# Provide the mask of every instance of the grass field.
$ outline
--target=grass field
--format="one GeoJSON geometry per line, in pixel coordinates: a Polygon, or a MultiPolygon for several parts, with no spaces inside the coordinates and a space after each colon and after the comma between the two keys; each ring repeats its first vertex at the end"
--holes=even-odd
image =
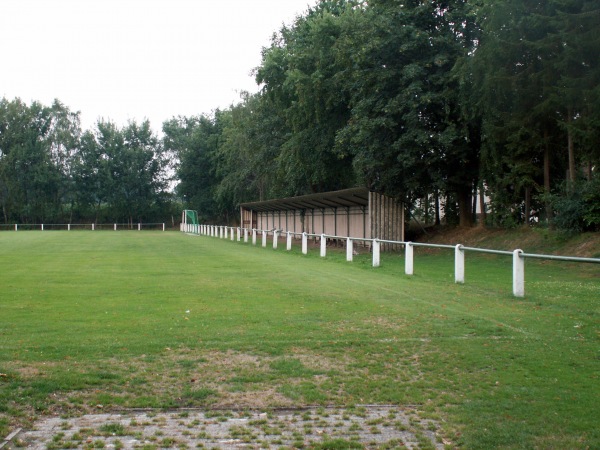
{"type": "Polygon", "coordinates": [[[353,263],[346,263],[341,251],[320,259],[316,250],[307,255],[206,237],[190,236],[173,232],[0,232],[0,436],[6,436],[15,426],[28,426],[36,416],[57,413],[65,415],[132,407],[274,408],[279,406],[384,404],[411,407],[416,417],[433,420],[438,438],[450,448],[600,448],[600,266],[527,261],[525,299],[512,298],[510,258],[467,254],[466,285],[454,285],[452,253],[415,254],[415,276],[404,276],[402,256],[382,254],[382,268],[372,269],[369,254],[359,255],[353,263]]]}

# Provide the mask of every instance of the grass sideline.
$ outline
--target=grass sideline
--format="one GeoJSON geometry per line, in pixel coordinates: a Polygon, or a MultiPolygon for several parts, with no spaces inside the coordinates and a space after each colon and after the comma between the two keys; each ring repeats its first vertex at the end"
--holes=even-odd
{"type": "Polygon", "coordinates": [[[205,237],[159,232],[57,232],[0,233],[0,435],[5,436],[15,425],[28,425],[37,414],[68,414],[127,407],[269,408],[277,406],[387,404],[412,406],[419,417],[440,423],[435,433],[450,447],[481,448],[600,448],[600,411],[596,405],[600,394],[600,282],[597,266],[527,261],[526,298],[517,300],[511,296],[511,265],[507,258],[467,254],[466,285],[453,284],[453,255],[442,252],[415,255],[415,276],[404,277],[401,256],[383,254],[381,268],[370,268],[370,254],[359,255],[353,263],[345,263],[343,254],[331,252],[322,260],[315,249],[307,256],[292,252],[205,237]]]}

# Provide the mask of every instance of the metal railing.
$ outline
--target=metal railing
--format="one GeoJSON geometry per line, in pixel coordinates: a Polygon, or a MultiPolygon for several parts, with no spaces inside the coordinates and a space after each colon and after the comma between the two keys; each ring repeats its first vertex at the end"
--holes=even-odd
{"type": "Polygon", "coordinates": [[[132,224],[128,223],[109,223],[105,224],[91,223],[92,224],[87,223],[83,224],[79,223],[51,224],[46,223],[36,224],[18,224],[0,224],[0,231],[27,231],[36,230],[40,231],[61,230],[71,231],[74,230],[89,230],[93,231],[102,230],[111,230],[115,231],[122,230],[135,230],[139,231],[150,228],[155,229],[162,229],[164,232],[166,228],[165,223],[136,223],[132,224]]]}
{"type": "Polygon", "coordinates": [[[455,283],[465,284],[465,252],[472,252],[508,256],[512,257],[513,270],[512,274],[513,292],[514,297],[525,297],[525,272],[524,267],[526,258],[600,264],[600,258],[590,258],[526,253],[519,249],[508,251],[463,246],[462,244],[453,245],[420,243],[379,239],[361,238],[320,234],[289,232],[275,229],[269,230],[253,229],[212,225],[182,225],[182,231],[190,233],[240,241],[247,243],[251,234],[253,246],[257,244],[257,234],[261,234],[262,247],[267,247],[267,237],[271,234],[273,248],[278,249],[279,236],[286,235],[286,250],[292,250],[292,237],[301,237],[301,250],[303,254],[308,254],[308,238],[320,239],[320,256],[325,257],[327,253],[327,239],[335,239],[344,241],[346,246],[346,260],[350,262],[353,260],[354,252],[353,246],[355,241],[370,243],[373,267],[379,267],[381,263],[381,244],[391,244],[405,247],[405,275],[414,275],[414,247],[420,247],[455,250],[454,265],[455,283]]]}

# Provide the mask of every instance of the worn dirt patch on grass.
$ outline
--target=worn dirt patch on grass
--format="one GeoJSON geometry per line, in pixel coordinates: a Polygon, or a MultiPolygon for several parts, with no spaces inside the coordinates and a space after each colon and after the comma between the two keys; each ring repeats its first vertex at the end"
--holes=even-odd
{"type": "Polygon", "coordinates": [[[437,435],[438,425],[432,421],[419,419],[415,411],[391,406],[366,406],[346,409],[330,408],[273,410],[269,411],[224,411],[180,410],[171,412],[157,411],[129,411],[116,414],[94,414],[71,418],[47,417],[39,419],[30,430],[25,430],[14,437],[9,446],[13,448],[25,447],[32,449],[86,448],[147,449],[170,448],[212,448],[227,449],[250,448],[361,448],[377,449],[408,448],[443,448],[446,443],[437,435]]]}

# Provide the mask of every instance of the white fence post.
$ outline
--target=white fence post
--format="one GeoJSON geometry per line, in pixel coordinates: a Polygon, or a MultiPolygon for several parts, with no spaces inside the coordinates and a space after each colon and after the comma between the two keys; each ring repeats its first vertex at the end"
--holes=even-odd
{"type": "Polygon", "coordinates": [[[302,252],[303,254],[307,254],[307,234],[308,233],[304,232],[302,234],[302,252]]]}
{"type": "Polygon", "coordinates": [[[379,267],[380,265],[380,243],[378,239],[374,239],[373,242],[373,246],[372,250],[373,256],[373,261],[372,263],[373,267],[379,267]]]}
{"type": "Polygon", "coordinates": [[[267,230],[262,230],[262,247],[266,247],[267,241],[267,230]]]}
{"type": "Polygon", "coordinates": [[[287,232],[286,248],[289,252],[292,248],[292,235],[290,231],[287,232]]]}
{"type": "Polygon", "coordinates": [[[15,231],[18,231],[18,224],[15,224],[15,231]]]}
{"type": "Polygon", "coordinates": [[[353,242],[351,238],[349,237],[348,236],[346,243],[346,259],[348,262],[352,262],[353,260],[353,242]]]}
{"type": "Polygon", "coordinates": [[[278,234],[279,234],[277,230],[274,230],[273,233],[273,249],[277,249],[278,245],[278,234]]]}
{"type": "Polygon", "coordinates": [[[248,241],[248,229],[246,228],[244,228],[244,242],[247,243],[248,241]]]}
{"type": "Polygon", "coordinates": [[[326,238],[324,234],[323,233],[320,237],[320,256],[322,257],[326,257],[326,245],[327,243],[326,238]]]}
{"type": "Polygon", "coordinates": [[[465,280],[465,253],[461,244],[457,244],[455,248],[455,283],[464,284],[465,280]]]}
{"type": "Polygon", "coordinates": [[[44,224],[41,224],[41,231],[44,231],[44,224]]]}
{"type": "Polygon", "coordinates": [[[117,231],[117,225],[115,222],[114,227],[114,231],[117,231]]]}
{"type": "Polygon", "coordinates": [[[71,224],[68,224],[68,231],[72,230],[71,229],[71,224]]]}
{"type": "Polygon", "coordinates": [[[525,269],[524,264],[525,260],[522,255],[523,251],[520,249],[516,249],[513,253],[513,295],[516,297],[524,297],[525,293],[525,269]]]}
{"type": "Polygon", "coordinates": [[[414,251],[413,247],[412,242],[406,242],[405,245],[405,274],[408,275],[413,275],[414,271],[414,266],[413,262],[414,256],[414,251]]]}
{"type": "Polygon", "coordinates": [[[252,231],[252,245],[256,245],[256,241],[257,237],[256,229],[253,228],[252,231]]]}
{"type": "Polygon", "coordinates": [[[141,231],[141,223],[138,223],[138,231],[141,231]]]}
{"type": "Polygon", "coordinates": [[[92,231],[95,231],[95,223],[92,223],[92,231]]]}
{"type": "Polygon", "coordinates": [[[165,223],[162,223],[162,230],[164,233],[165,229],[165,223]]]}
{"type": "Polygon", "coordinates": [[[241,231],[240,227],[237,227],[236,232],[237,236],[236,238],[239,243],[241,239],[241,231]]]}
{"type": "Polygon", "coordinates": [[[229,235],[228,237],[229,230],[227,226],[225,226],[224,229],[224,238],[227,239],[228,239],[229,235]]]}

